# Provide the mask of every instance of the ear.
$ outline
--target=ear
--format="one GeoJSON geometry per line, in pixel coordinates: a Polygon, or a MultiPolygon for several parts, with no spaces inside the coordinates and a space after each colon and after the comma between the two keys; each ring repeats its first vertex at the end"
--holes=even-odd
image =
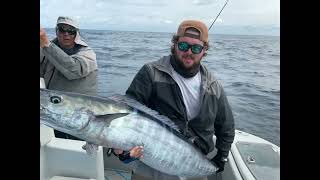
{"type": "Polygon", "coordinates": [[[203,49],[203,53],[202,57],[205,57],[207,54],[207,52],[206,52],[208,49],[207,45],[206,47],[205,45],[203,49]]]}

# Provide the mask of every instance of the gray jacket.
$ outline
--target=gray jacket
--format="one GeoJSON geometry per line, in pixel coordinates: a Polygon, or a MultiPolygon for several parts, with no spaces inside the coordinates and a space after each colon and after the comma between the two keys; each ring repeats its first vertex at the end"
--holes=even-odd
{"type": "Polygon", "coordinates": [[[136,75],[126,92],[127,95],[137,100],[160,113],[167,116],[176,124],[186,137],[192,139],[193,141],[205,155],[214,149],[213,134],[217,136],[216,145],[217,149],[221,152],[223,156],[227,156],[234,138],[235,133],[234,124],[234,120],[231,109],[226,96],[221,85],[211,73],[209,73],[206,67],[201,65],[200,69],[201,77],[201,89],[200,93],[201,103],[201,108],[199,113],[195,118],[188,121],[186,110],[181,92],[179,87],[172,77],[172,73],[170,69],[170,56],[166,56],[157,61],[144,65],[136,75]]]}
{"type": "Polygon", "coordinates": [[[40,77],[44,78],[47,88],[50,89],[65,91],[82,93],[84,94],[95,95],[97,92],[97,69],[96,55],[90,47],[77,44],[70,50],[62,50],[58,45],[57,39],[54,39],[49,47],[40,48],[40,77]]]}

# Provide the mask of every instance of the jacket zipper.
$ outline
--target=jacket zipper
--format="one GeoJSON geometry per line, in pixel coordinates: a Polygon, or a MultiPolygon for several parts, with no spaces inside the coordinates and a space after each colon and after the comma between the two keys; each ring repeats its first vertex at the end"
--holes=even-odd
{"type": "Polygon", "coordinates": [[[185,125],[185,129],[183,133],[185,137],[186,135],[187,137],[188,127],[188,122],[189,124],[188,119],[186,109],[183,99],[181,91],[179,86],[175,80],[173,78],[171,74],[172,73],[170,73],[167,71],[161,69],[157,69],[168,74],[174,82],[176,86],[177,88],[178,86],[178,95],[180,99],[182,102],[183,108],[183,112],[184,118],[186,121],[185,125]]]}
{"type": "MultiPolygon", "coordinates": [[[[188,125],[189,121],[187,116],[186,107],[184,103],[182,94],[180,88],[176,82],[174,81],[176,86],[178,90],[178,95],[180,100],[181,100],[183,107],[183,111],[184,119],[186,120],[184,134],[183,132],[184,136],[187,136],[188,129],[188,125]]],[[[171,78],[173,79],[172,76],[171,78]]]]}

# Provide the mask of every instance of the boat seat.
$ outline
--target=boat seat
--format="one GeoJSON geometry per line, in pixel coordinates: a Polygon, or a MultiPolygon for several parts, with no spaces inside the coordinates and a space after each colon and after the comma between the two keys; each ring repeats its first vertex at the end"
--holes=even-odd
{"type": "Polygon", "coordinates": [[[56,180],[63,177],[66,180],[77,180],[73,178],[104,180],[105,179],[104,174],[103,149],[100,145],[99,147],[96,156],[89,156],[86,151],[81,148],[85,143],[85,141],[74,140],[58,138],[54,137],[53,129],[46,127],[40,126],[41,137],[42,141],[40,141],[40,174],[41,180],[50,180],[54,179],[56,180]],[[46,131],[53,135],[50,140],[50,135],[43,135],[46,131]]]}

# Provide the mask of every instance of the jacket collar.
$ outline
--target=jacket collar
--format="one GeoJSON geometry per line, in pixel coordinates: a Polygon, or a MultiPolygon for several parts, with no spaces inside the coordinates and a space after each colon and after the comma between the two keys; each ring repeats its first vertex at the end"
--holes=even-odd
{"type": "MultiPolygon", "coordinates": [[[[162,57],[160,60],[159,60],[155,62],[155,68],[168,74],[172,77],[173,74],[172,73],[170,66],[171,66],[170,61],[171,55],[167,56],[162,57]]],[[[205,89],[210,86],[210,85],[216,81],[216,80],[215,76],[208,72],[208,70],[204,65],[200,64],[200,70],[203,87],[205,89]]]]}

